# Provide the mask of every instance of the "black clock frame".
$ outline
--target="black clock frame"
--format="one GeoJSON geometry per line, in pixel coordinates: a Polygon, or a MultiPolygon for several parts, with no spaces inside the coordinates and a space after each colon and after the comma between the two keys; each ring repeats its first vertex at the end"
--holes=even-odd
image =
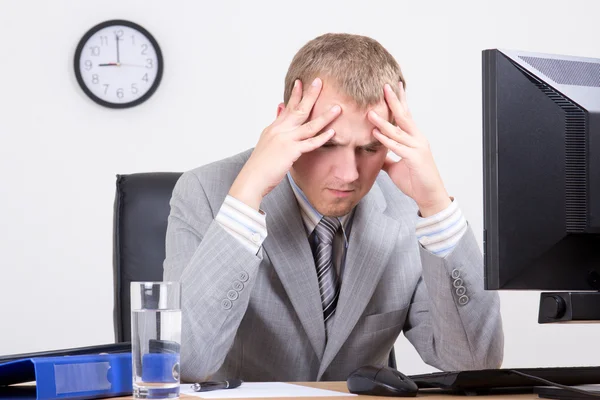
{"type": "Polygon", "coordinates": [[[78,44],[75,52],[74,63],[75,76],[79,85],[88,97],[98,104],[110,108],[118,109],[134,107],[148,100],[154,93],[157,89],[162,79],[164,63],[161,49],[153,35],[141,26],[130,21],[117,19],[115,20],[110,20],[100,23],[89,29],[81,39],[78,44]],[[83,80],[80,69],[80,58],[85,45],[91,36],[100,30],[113,25],[117,25],[126,26],[134,29],[145,35],[155,49],[158,63],[156,78],[148,91],[141,97],[133,101],[126,103],[117,103],[109,102],[100,98],[90,91],[83,80]]]}

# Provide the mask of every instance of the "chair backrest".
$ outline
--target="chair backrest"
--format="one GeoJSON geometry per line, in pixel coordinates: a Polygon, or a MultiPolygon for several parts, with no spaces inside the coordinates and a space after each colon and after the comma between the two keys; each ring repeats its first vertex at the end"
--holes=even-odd
{"type": "MultiPolygon", "coordinates": [[[[114,210],[114,276],[115,294],[114,325],[116,342],[127,342],[131,340],[130,281],[163,281],[163,262],[165,258],[165,240],[168,217],[170,210],[169,202],[175,185],[181,174],[176,172],[160,172],[158,173],[141,173],[117,176],[114,210]]],[[[388,361],[389,366],[396,368],[394,349],[392,348],[388,361]]]]}
{"type": "Polygon", "coordinates": [[[115,293],[114,324],[116,342],[131,341],[130,281],[163,281],[163,262],[165,258],[165,239],[168,217],[170,210],[169,202],[175,185],[182,173],[172,172],[161,172],[159,173],[141,173],[125,175],[117,175],[114,209],[114,256],[113,265],[115,293]]]}

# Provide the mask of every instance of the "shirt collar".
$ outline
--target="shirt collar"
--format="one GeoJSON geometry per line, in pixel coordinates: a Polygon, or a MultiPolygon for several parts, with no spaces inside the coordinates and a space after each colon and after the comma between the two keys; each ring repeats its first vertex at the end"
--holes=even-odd
{"type": "MultiPolygon", "coordinates": [[[[288,171],[287,176],[301,211],[301,215],[308,237],[312,234],[320,220],[322,219],[323,215],[312,206],[303,192],[295,182],[288,171]]],[[[354,210],[354,209],[345,215],[337,218],[340,222],[346,246],[348,245],[348,240],[350,224],[354,210]]]]}

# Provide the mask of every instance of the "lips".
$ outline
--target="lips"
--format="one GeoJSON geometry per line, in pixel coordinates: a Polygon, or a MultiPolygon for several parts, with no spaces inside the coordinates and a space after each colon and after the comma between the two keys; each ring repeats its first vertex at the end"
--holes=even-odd
{"type": "Polygon", "coordinates": [[[337,197],[345,197],[350,196],[353,192],[353,190],[344,190],[332,189],[328,189],[328,191],[332,194],[337,197]]]}

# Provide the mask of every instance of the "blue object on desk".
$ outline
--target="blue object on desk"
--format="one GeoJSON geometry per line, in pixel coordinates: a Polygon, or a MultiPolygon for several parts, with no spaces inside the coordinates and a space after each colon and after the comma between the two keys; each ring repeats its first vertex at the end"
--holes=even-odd
{"type": "Polygon", "coordinates": [[[36,400],[65,399],[92,399],[130,395],[132,391],[132,362],[130,353],[120,353],[118,354],[108,354],[50,357],[29,358],[0,364],[0,386],[36,381],[36,400]]]}
{"type": "Polygon", "coordinates": [[[165,353],[149,353],[143,355],[142,362],[142,381],[156,383],[179,383],[179,354],[165,353]]]}

